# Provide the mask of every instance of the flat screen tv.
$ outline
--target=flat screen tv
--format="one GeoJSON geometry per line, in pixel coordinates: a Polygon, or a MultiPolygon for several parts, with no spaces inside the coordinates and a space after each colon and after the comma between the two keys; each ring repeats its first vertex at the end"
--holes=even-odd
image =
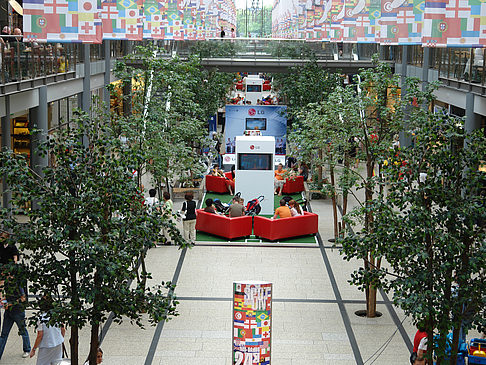
{"type": "Polygon", "coordinates": [[[247,85],[246,88],[246,92],[261,92],[262,86],[260,85],[247,85]]]}
{"type": "Polygon", "coordinates": [[[238,170],[273,170],[273,155],[269,154],[239,153],[238,156],[238,170]]]}
{"type": "Polygon", "coordinates": [[[246,125],[245,129],[248,130],[266,130],[267,128],[267,119],[265,118],[246,118],[246,125]]]}

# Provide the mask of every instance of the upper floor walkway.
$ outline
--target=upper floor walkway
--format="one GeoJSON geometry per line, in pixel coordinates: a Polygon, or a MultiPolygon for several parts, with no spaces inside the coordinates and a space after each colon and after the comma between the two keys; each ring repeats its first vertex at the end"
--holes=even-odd
{"type": "MultiPolygon", "coordinates": [[[[238,38],[234,39],[212,39],[205,41],[156,41],[161,50],[159,57],[172,57],[176,55],[183,59],[194,54],[200,56],[203,65],[209,68],[216,68],[224,72],[287,72],[289,67],[300,65],[314,60],[323,67],[347,73],[356,73],[360,68],[372,66],[371,58],[373,54],[379,54],[381,59],[386,60],[398,65],[402,64],[403,46],[384,46],[360,43],[352,44],[249,38],[238,38]]],[[[107,51],[112,62],[134,52],[137,46],[154,42],[109,41],[109,48],[102,45],[87,45],[72,43],[52,43],[42,44],[14,42],[0,46],[0,95],[6,95],[32,89],[42,85],[49,85],[72,79],[78,79],[84,76],[84,52],[87,46],[90,50],[89,55],[91,75],[105,72],[105,60],[107,51]]],[[[427,62],[432,80],[440,80],[445,84],[455,88],[471,90],[480,95],[486,94],[486,79],[484,49],[460,48],[431,49],[427,62]]],[[[421,72],[415,69],[424,67],[424,48],[420,46],[407,46],[407,64],[411,66],[408,74],[421,77],[421,72]]]]}

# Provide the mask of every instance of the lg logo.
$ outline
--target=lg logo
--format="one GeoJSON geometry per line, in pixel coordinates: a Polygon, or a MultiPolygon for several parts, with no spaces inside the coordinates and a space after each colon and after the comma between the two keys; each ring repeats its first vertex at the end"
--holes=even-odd
{"type": "Polygon", "coordinates": [[[260,146],[251,145],[249,146],[250,150],[256,150],[254,149],[259,150],[260,148],[260,146]]]}
{"type": "Polygon", "coordinates": [[[254,115],[258,114],[262,115],[265,114],[264,111],[265,110],[258,110],[258,111],[253,108],[251,108],[248,110],[248,114],[251,116],[256,116],[254,115]]]}
{"type": "Polygon", "coordinates": [[[255,146],[254,145],[250,145],[250,150],[254,150],[255,148],[255,146]]]}

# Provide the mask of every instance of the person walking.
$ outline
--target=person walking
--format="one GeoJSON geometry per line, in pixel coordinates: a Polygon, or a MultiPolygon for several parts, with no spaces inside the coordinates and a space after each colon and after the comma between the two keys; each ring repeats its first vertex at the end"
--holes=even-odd
{"type": "MultiPolygon", "coordinates": [[[[170,225],[174,223],[173,218],[173,202],[171,199],[170,193],[166,191],[166,192],[163,193],[163,201],[164,199],[163,209],[164,215],[166,215],[168,220],[169,220],[170,225]]],[[[171,238],[169,229],[165,227],[163,230],[165,239],[164,245],[171,245],[171,238]]]]}
{"type": "Polygon", "coordinates": [[[11,278],[6,281],[6,302],[4,305],[5,310],[3,320],[3,325],[0,336],[0,359],[2,358],[10,331],[15,322],[17,326],[19,335],[22,337],[23,349],[23,353],[22,357],[25,358],[29,357],[31,350],[30,340],[25,321],[25,306],[26,298],[24,290],[19,286],[15,279],[11,278]],[[9,287],[13,287],[10,290],[9,287]]]}
{"type": "Polygon", "coordinates": [[[35,356],[36,349],[39,349],[36,365],[51,365],[51,363],[62,359],[62,345],[64,341],[65,329],[63,326],[58,326],[49,324],[49,313],[53,308],[52,301],[53,300],[46,296],[41,299],[40,306],[41,314],[38,322],[37,333],[37,337],[30,353],[31,358],[35,356]]]}
{"type": "Polygon", "coordinates": [[[190,243],[194,243],[196,239],[196,232],[195,228],[196,224],[196,203],[193,199],[193,195],[192,191],[185,194],[185,200],[186,200],[183,204],[181,211],[185,213],[185,217],[183,219],[183,235],[185,240],[190,243]]]}

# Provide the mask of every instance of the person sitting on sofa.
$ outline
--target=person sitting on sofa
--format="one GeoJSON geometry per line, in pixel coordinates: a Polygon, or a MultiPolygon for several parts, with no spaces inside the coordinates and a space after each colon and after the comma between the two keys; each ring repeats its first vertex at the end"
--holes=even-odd
{"type": "Polygon", "coordinates": [[[213,169],[211,171],[211,175],[214,176],[224,178],[228,191],[231,194],[229,195],[234,195],[233,192],[235,184],[234,179],[229,179],[225,176],[224,172],[220,169],[219,165],[214,165],[213,169]]]}
{"type": "Polygon", "coordinates": [[[280,200],[280,205],[275,211],[275,213],[272,219],[276,219],[277,217],[282,218],[288,218],[292,216],[289,208],[286,204],[286,201],[283,199],[280,200]]]}
{"type": "Polygon", "coordinates": [[[216,214],[217,212],[215,206],[213,204],[213,199],[209,198],[205,200],[206,207],[204,209],[205,212],[216,214]]]}
{"type": "Polygon", "coordinates": [[[216,164],[211,171],[211,175],[213,176],[225,178],[224,172],[218,167],[220,166],[216,164]]]}
{"type": "Polygon", "coordinates": [[[300,206],[294,199],[290,200],[288,204],[290,209],[291,215],[293,217],[304,215],[303,214],[300,206]]]}
{"type": "Polygon", "coordinates": [[[233,200],[233,202],[229,208],[229,217],[239,217],[244,215],[245,213],[245,209],[243,205],[243,199],[236,197],[233,200]]]}
{"type": "Polygon", "coordinates": [[[284,176],[287,172],[287,171],[283,169],[283,165],[280,163],[274,173],[275,175],[275,194],[282,195],[282,192],[285,181],[285,177],[284,176]]]}

